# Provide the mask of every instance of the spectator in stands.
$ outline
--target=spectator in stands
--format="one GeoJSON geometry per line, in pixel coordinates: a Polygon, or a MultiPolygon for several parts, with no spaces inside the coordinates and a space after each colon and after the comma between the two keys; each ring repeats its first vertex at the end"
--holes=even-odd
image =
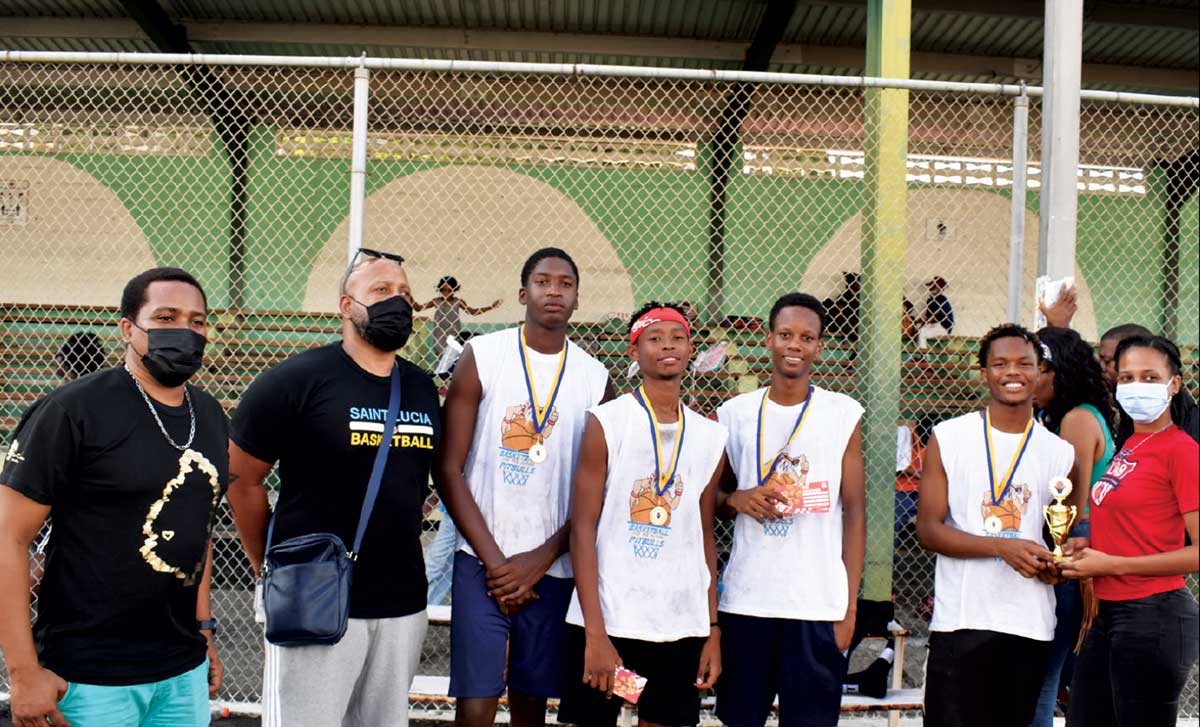
{"type": "Polygon", "coordinates": [[[11,710],[16,725],[136,726],[157,725],[208,726],[210,698],[220,686],[223,670],[212,643],[216,627],[209,605],[212,522],[227,483],[227,419],[218,401],[186,383],[202,364],[208,320],[206,297],[195,277],[177,268],[154,268],[132,278],[122,292],[120,334],[125,344],[124,364],[68,383],[39,402],[35,413],[22,420],[0,470],[0,614],[0,640],[11,681],[11,710]],[[48,514],[54,518],[35,628],[29,628],[29,545],[48,514]]]}
{"type": "Polygon", "coordinates": [[[945,293],[948,284],[945,278],[937,276],[926,282],[928,292],[925,309],[918,326],[918,348],[927,348],[929,339],[936,337],[948,336],[952,333],[955,320],[953,308],[949,299],[945,293]]]}
{"type": "Polygon", "coordinates": [[[1176,724],[1179,697],[1200,648],[1197,607],[1183,577],[1200,571],[1198,515],[1200,508],[1200,446],[1176,425],[1170,404],[1182,388],[1180,355],[1176,346],[1166,338],[1131,336],[1119,343],[1114,355],[1118,372],[1117,401],[1134,422],[1134,431],[1090,493],[1091,515],[1091,547],[1071,547],[1071,559],[1061,567],[1062,574],[1071,578],[1093,578],[1098,610],[1076,662],[1068,721],[1074,727],[1108,726],[1127,727],[1165,727],[1176,724]]]}
{"type": "Polygon", "coordinates": [[[535,251],[521,268],[519,299],[526,311],[520,326],[472,338],[457,365],[446,398],[447,441],[438,465],[439,492],[461,535],[453,569],[450,696],[457,698],[456,721],[459,725],[489,727],[494,723],[499,698],[507,687],[513,725],[543,725],[547,698],[560,696],[565,673],[566,631],[564,620],[573,585],[568,548],[571,495],[570,482],[588,409],[612,397],[607,369],[567,337],[568,324],[578,302],[579,270],[568,253],[556,247],[535,251]]]}
{"type": "Polygon", "coordinates": [[[717,408],[717,420],[728,429],[727,465],[717,497],[719,515],[735,519],[732,550],[724,575],[719,607],[723,673],[718,687],[717,714],[726,725],[764,726],[778,694],[780,724],[831,725],[838,723],[847,652],[854,636],[860,582],[866,543],[866,501],[861,426],[862,406],[852,397],[812,384],[812,367],[823,349],[824,310],[815,297],[794,292],[777,299],[770,312],[766,346],[771,356],[770,386],[737,396],[717,408]]]}
{"type": "Polygon", "coordinates": [[[902,304],[903,310],[901,324],[903,340],[907,343],[918,339],[919,330],[917,324],[917,319],[914,306],[911,301],[904,299],[902,304]]]}
{"type": "Polygon", "coordinates": [[[842,273],[844,285],[843,289],[836,298],[825,299],[822,304],[825,311],[828,330],[828,335],[844,337],[852,341],[857,339],[860,316],[861,275],[855,272],[846,271],[842,273]]]}
{"type": "Polygon", "coordinates": [[[628,355],[640,361],[641,384],[636,391],[589,409],[575,473],[569,538],[577,585],[566,617],[568,628],[567,673],[558,721],[588,727],[615,726],[623,702],[611,698],[618,664],[648,679],[637,702],[640,722],[667,727],[698,724],[701,691],[710,688],[720,674],[720,630],[717,626],[717,590],[714,515],[726,440],[726,428],[682,405],[681,384],[692,351],[690,326],[677,306],[651,302],[630,317],[628,355]]]}
{"type": "Polygon", "coordinates": [[[55,359],[59,374],[66,383],[99,370],[105,363],[105,356],[102,344],[98,336],[90,332],[78,332],[70,335],[56,354],[55,359]]]}
{"type": "Polygon", "coordinates": [[[488,306],[480,308],[471,307],[463,299],[458,296],[461,286],[455,277],[447,275],[439,279],[437,286],[438,296],[426,303],[414,303],[413,308],[418,312],[433,308],[434,312],[432,321],[433,333],[433,347],[435,358],[440,357],[446,346],[447,338],[460,336],[461,331],[461,311],[473,315],[480,315],[496,309],[504,302],[498,298],[488,306]]]}
{"type": "Polygon", "coordinates": [[[399,377],[401,393],[398,422],[386,456],[380,487],[354,566],[347,632],[337,644],[290,647],[266,644],[263,695],[264,724],[268,727],[326,727],[339,724],[408,725],[408,690],[416,670],[427,625],[426,589],[421,540],[422,507],[428,493],[431,469],[441,431],[438,394],[431,377],[413,363],[397,356],[412,332],[412,296],[401,256],[364,249],[352,261],[342,282],[339,309],[342,321],[342,340],[300,353],[261,373],[246,390],[234,416],[229,446],[232,484],[228,495],[239,534],[255,574],[260,573],[267,547],[305,534],[332,533],[353,548],[368,483],[381,442],[393,378],[399,377]],[[280,486],[271,542],[267,543],[270,514],[264,480],[278,462],[280,486]]]}
{"type": "Polygon", "coordinates": [[[1033,717],[1054,632],[1054,592],[1047,580],[1053,573],[1053,555],[1042,543],[1043,507],[1051,502],[1049,482],[1070,473],[1075,454],[1071,446],[1036,422],[1032,411],[1042,354],[1037,338],[1024,328],[1010,324],[991,329],[980,342],[979,363],[989,395],[983,412],[972,412],[937,425],[927,447],[916,530],[923,546],[937,553],[934,606],[925,683],[925,726],[930,727],[1025,727],[1033,717]]]}
{"type": "MultiPolygon", "coordinates": [[[[1153,338],[1153,334],[1148,329],[1136,324],[1124,324],[1106,331],[1101,338],[1099,355],[1110,386],[1115,391],[1119,378],[1116,363],[1116,350],[1125,339],[1132,337],[1153,338]]],[[[1171,401],[1172,419],[1180,429],[1200,443],[1200,408],[1186,387],[1181,385],[1179,392],[1171,401]]],[[[1124,410],[1120,408],[1116,439],[1116,443],[1119,448],[1134,432],[1134,422],[1124,410]]]]}
{"type": "MultiPolygon", "coordinates": [[[[1088,493],[1091,487],[1106,471],[1114,453],[1111,425],[1115,418],[1113,403],[1100,365],[1090,346],[1072,329],[1047,327],[1037,332],[1043,353],[1043,361],[1034,396],[1035,407],[1039,408],[1042,424],[1074,447],[1075,461],[1070,477],[1074,487],[1068,504],[1077,507],[1077,520],[1068,538],[1088,538],[1088,493]]],[[[1067,582],[1055,585],[1056,607],[1056,623],[1046,675],[1031,727],[1050,727],[1053,722],[1061,675],[1067,673],[1065,681],[1069,683],[1070,669],[1064,669],[1077,642],[1082,615],[1082,602],[1078,582],[1067,582]]]]}

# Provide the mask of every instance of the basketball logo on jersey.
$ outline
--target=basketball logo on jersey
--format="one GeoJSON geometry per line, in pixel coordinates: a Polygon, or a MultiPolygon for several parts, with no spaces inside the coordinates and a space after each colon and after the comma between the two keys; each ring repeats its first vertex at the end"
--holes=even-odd
{"type": "Polygon", "coordinates": [[[1029,485],[1013,483],[998,504],[993,502],[990,490],[984,493],[981,503],[984,529],[987,535],[998,537],[1018,537],[1021,528],[1022,518],[1027,512],[1032,493],[1029,485]]]}
{"type": "Polygon", "coordinates": [[[787,536],[796,514],[823,513],[830,512],[832,504],[829,481],[809,482],[808,475],[810,468],[807,456],[803,453],[794,458],[780,452],[775,468],[764,484],[786,498],[787,504],[775,502],[776,511],[787,517],[762,524],[765,535],[780,537],[787,536]]]}
{"type": "Polygon", "coordinates": [[[1112,460],[1104,475],[1092,486],[1090,495],[1093,505],[1100,506],[1107,497],[1120,486],[1122,480],[1136,469],[1138,462],[1129,462],[1125,458],[1129,450],[1124,450],[1112,460]]]}
{"type": "Polygon", "coordinates": [[[527,402],[523,404],[507,407],[501,423],[501,441],[498,453],[499,466],[502,478],[505,484],[516,486],[525,486],[529,478],[536,469],[536,464],[529,456],[530,449],[536,444],[542,444],[549,439],[559,417],[557,408],[552,409],[540,435],[537,431],[532,416],[532,406],[527,402]]]}
{"type": "Polygon", "coordinates": [[[646,559],[656,559],[659,551],[663,545],[669,532],[673,512],[679,505],[683,492],[684,483],[680,476],[676,475],[666,491],[660,494],[656,491],[654,474],[634,482],[631,493],[629,526],[630,532],[629,542],[633,547],[635,557],[646,559]]]}

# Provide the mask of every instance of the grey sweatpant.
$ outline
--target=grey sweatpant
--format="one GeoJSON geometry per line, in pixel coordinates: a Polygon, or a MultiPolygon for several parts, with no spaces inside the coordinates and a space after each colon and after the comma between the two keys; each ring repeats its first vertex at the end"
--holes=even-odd
{"type": "Polygon", "coordinates": [[[263,694],[263,727],[408,727],[409,689],[418,664],[427,625],[427,614],[423,611],[409,616],[384,619],[350,619],[346,634],[339,643],[331,646],[281,647],[266,643],[263,694]]]}

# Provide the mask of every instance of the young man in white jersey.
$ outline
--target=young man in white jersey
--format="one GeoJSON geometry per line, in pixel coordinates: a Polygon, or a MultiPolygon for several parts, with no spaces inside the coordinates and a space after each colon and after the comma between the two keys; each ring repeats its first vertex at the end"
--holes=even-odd
{"type": "Polygon", "coordinates": [[[613,697],[615,669],[620,665],[648,679],[637,703],[640,725],[674,727],[698,723],[701,691],[710,688],[720,673],[720,639],[716,613],[714,510],[726,436],[725,428],[681,405],[681,381],[692,353],[689,322],[678,306],[650,303],[631,316],[629,354],[639,365],[643,383],[632,393],[590,410],[575,478],[570,551],[576,574],[576,591],[569,608],[567,679],[559,712],[559,722],[608,727],[615,725],[623,700],[613,697]]]}
{"type": "Polygon", "coordinates": [[[772,357],[771,386],[735,397],[717,409],[717,417],[730,433],[727,449],[729,464],[718,498],[718,515],[736,517],[732,552],[724,573],[720,607],[723,671],[718,690],[717,715],[729,727],[762,727],[778,694],[780,727],[830,726],[838,722],[848,646],[854,633],[857,596],[865,552],[865,492],[860,420],[864,409],[851,397],[815,386],[810,380],[812,364],[821,355],[825,316],[822,304],[809,294],[790,293],[780,298],[770,311],[766,345],[772,357]]]}
{"type": "Polygon", "coordinates": [[[565,649],[565,614],[573,586],[568,550],[571,479],[588,409],[612,396],[606,368],[566,337],[569,319],[577,305],[579,270],[569,255],[556,247],[536,251],[523,265],[519,298],[526,311],[522,326],[472,338],[459,361],[444,404],[445,436],[437,469],[440,493],[462,536],[455,558],[452,587],[451,662],[450,696],[457,697],[456,724],[474,727],[491,727],[500,696],[507,687],[513,725],[544,725],[547,698],[558,697],[563,680],[565,649]]]}
{"type": "Polygon", "coordinates": [[[1042,352],[1036,336],[1020,326],[1008,324],[991,329],[982,339],[978,357],[983,379],[990,394],[984,409],[937,424],[927,447],[916,530],[922,546],[937,553],[934,608],[925,681],[925,726],[930,727],[1026,727],[1033,716],[1055,627],[1053,582],[1057,575],[1053,555],[1043,544],[1043,508],[1051,502],[1050,481],[1069,476],[1074,460],[1074,449],[1033,419],[1033,398],[1042,352]]]}

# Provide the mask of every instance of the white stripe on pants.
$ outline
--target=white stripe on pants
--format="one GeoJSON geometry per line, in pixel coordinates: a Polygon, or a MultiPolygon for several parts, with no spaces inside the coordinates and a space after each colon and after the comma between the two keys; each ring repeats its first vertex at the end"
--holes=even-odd
{"type": "Polygon", "coordinates": [[[375,727],[381,725],[408,727],[408,691],[417,668],[427,625],[427,612],[385,619],[350,619],[346,634],[339,643],[329,646],[280,647],[267,643],[264,670],[263,703],[263,727],[375,727]]]}

